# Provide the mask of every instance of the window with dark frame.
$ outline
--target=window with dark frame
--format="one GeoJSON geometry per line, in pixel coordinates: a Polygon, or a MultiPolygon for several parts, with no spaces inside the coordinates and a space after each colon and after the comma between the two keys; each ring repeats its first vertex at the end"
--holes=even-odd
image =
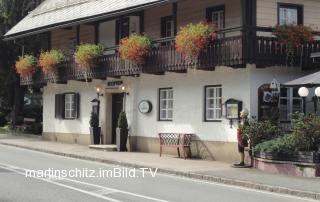
{"type": "Polygon", "coordinates": [[[292,114],[296,112],[303,112],[303,99],[299,96],[298,92],[298,88],[281,88],[280,92],[279,101],[279,106],[280,122],[290,122],[291,120],[290,114],[292,114]]]}
{"type": "MultiPolygon", "coordinates": [[[[224,29],[225,27],[225,6],[223,5],[219,5],[221,6],[216,6],[207,8],[206,11],[206,15],[207,21],[208,23],[212,23],[216,25],[219,30],[224,29]]],[[[224,36],[224,34],[218,34],[218,38],[223,38],[224,36]]]]}
{"type": "Polygon", "coordinates": [[[55,97],[55,118],[60,119],[75,119],[79,118],[79,109],[80,95],[76,93],[67,93],[63,94],[56,94],[55,97]]]}
{"type": "MultiPolygon", "coordinates": [[[[165,16],[167,17],[162,17],[161,20],[161,38],[166,38],[175,36],[174,35],[174,24],[173,17],[171,16],[165,16]]],[[[166,46],[164,45],[170,45],[170,42],[165,42],[160,45],[166,46]]]]}
{"type": "Polygon", "coordinates": [[[278,24],[281,25],[296,25],[303,24],[303,6],[299,5],[291,4],[279,3],[278,6],[278,24]]]}
{"type": "Polygon", "coordinates": [[[159,89],[159,120],[162,121],[172,121],[173,119],[173,88],[162,88],[164,89],[159,89]]]}
{"type": "Polygon", "coordinates": [[[222,87],[221,85],[218,85],[214,86],[205,86],[205,107],[204,120],[209,122],[212,121],[221,121],[222,115],[222,87]]]}

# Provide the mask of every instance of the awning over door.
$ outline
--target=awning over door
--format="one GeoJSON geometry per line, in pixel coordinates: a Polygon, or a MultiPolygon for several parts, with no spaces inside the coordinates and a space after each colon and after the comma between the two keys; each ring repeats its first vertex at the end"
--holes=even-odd
{"type": "Polygon", "coordinates": [[[293,87],[303,86],[306,87],[311,87],[320,86],[320,71],[314,73],[297,79],[287,82],[283,84],[284,86],[293,87]]]}

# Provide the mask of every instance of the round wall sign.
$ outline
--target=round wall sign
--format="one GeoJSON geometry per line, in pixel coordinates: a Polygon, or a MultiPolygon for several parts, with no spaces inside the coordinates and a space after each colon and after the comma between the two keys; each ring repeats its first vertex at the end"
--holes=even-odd
{"type": "Polygon", "coordinates": [[[150,113],[152,110],[152,103],[150,101],[144,100],[140,102],[138,107],[140,112],[144,114],[150,113]]]}

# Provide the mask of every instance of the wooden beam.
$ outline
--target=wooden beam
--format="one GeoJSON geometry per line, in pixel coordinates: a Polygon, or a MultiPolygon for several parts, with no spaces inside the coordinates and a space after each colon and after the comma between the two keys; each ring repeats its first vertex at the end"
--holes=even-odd
{"type": "Polygon", "coordinates": [[[145,14],[144,11],[141,11],[139,15],[140,19],[139,17],[140,23],[140,33],[144,33],[145,31],[145,23],[144,25],[145,21],[145,16],[144,18],[145,14]]]}
{"type": "Polygon", "coordinates": [[[97,23],[94,25],[94,43],[97,44],[99,43],[99,28],[100,26],[99,25],[101,24],[97,23]]]}
{"type": "Polygon", "coordinates": [[[77,45],[80,45],[80,25],[77,25],[76,28],[76,41],[77,45]]]}
{"type": "Polygon", "coordinates": [[[176,2],[172,4],[172,15],[174,27],[174,34],[176,37],[177,31],[177,16],[178,6],[177,2],[176,2]]]}

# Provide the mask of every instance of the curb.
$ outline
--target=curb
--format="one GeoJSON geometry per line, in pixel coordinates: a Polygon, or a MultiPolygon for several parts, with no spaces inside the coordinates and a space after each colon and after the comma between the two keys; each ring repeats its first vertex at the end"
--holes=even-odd
{"type": "MultiPolygon", "coordinates": [[[[289,195],[299,197],[312,199],[320,201],[320,193],[314,192],[304,191],[298,190],[282,187],[262,184],[248,181],[238,180],[227,178],[223,178],[214,176],[178,171],[167,169],[158,168],[158,172],[165,174],[169,174],[171,175],[193,179],[224,184],[227,185],[237,186],[257,190],[270,192],[289,195]]],[[[125,167],[138,168],[145,167],[142,165],[134,164],[113,160],[104,159],[92,157],[83,156],[79,155],[53,151],[44,149],[40,149],[27,146],[4,142],[0,142],[1,145],[11,146],[25,149],[47,153],[61,156],[68,157],[85,160],[93,161],[103,163],[116,165],[125,167]]],[[[154,167],[146,166],[152,169],[157,169],[154,167]]]]}

